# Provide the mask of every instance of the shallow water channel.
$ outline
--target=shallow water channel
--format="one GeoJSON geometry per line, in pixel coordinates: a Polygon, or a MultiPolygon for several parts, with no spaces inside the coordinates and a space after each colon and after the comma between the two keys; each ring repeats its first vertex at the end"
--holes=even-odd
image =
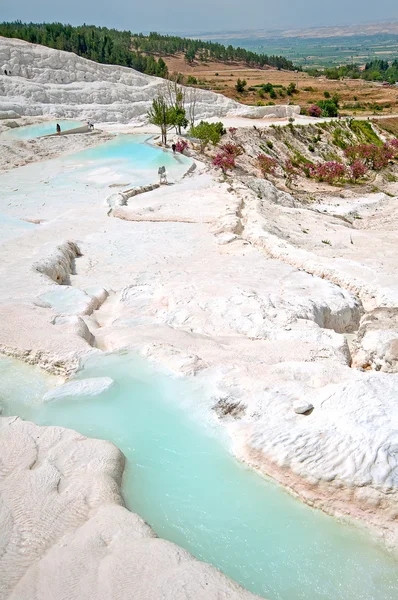
{"type": "Polygon", "coordinates": [[[204,409],[204,392],[197,384],[168,377],[153,370],[151,366],[132,353],[93,356],[75,377],[80,378],[103,376],[113,377],[115,384],[109,391],[92,398],[74,397],[46,403],[40,402],[44,393],[56,381],[36,369],[7,358],[0,358],[0,394],[3,404],[3,414],[18,415],[42,425],[59,425],[72,428],[88,436],[111,440],[124,452],[127,462],[123,483],[123,493],[128,507],[142,516],[160,536],[176,542],[200,559],[211,563],[250,590],[272,600],[396,600],[398,596],[398,563],[364,532],[310,508],[288,495],[281,487],[257,474],[238,462],[229,452],[229,441],[224,429],[204,409]]]}

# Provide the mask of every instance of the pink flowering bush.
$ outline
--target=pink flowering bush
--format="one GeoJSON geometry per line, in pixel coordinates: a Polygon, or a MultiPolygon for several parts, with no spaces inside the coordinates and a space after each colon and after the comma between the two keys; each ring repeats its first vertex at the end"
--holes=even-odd
{"type": "Polygon", "coordinates": [[[234,169],[236,165],[235,164],[235,158],[234,156],[230,154],[226,154],[225,152],[219,152],[215,157],[213,160],[213,165],[218,168],[222,168],[221,169],[225,174],[227,170],[229,170],[234,169]]]}
{"type": "Polygon", "coordinates": [[[391,159],[395,156],[396,152],[395,148],[390,143],[386,143],[381,146],[377,146],[374,144],[361,144],[354,146],[349,146],[345,151],[345,155],[349,162],[352,163],[357,160],[361,160],[363,162],[371,169],[378,171],[386,167],[391,159]]]}
{"type": "Polygon", "coordinates": [[[336,161],[329,161],[325,162],[316,164],[308,163],[303,167],[304,174],[308,177],[313,177],[317,179],[322,182],[323,181],[327,183],[332,184],[342,179],[346,176],[346,167],[342,164],[336,161]]]}
{"type": "Polygon", "coordinates": [[[275,175],[278,164],[277,160],[264,154],[259,154],[257,157],[257,163],[259,168],[264,176],[267,174],[275,175]]]}
{"type": "Polygon", "coordinates": [[[314,104],[313,106],[312,104],[308,110],[308,113],[310,116],[319,118],[321,116],[322,112],[321,108],[318,106],[314,104]]]}
{"type": "Polygon", "coordinates": [[[176,151],[181,153],[185,153],[184,152],[188,146],[188,142],[185,140],[178,140],[176,143],[176,151]]]}
{"type": "Polygon", "coordinates": [[[398,158],[398,139],[394,138],[388,142],[388,144],[393,154],[393,158],[398,158]]]}
{"type": "Polygon", "coordinates": [[[344,165],[336,161],[329,161],[316,165],[316,176],[319,181],[324,181],[331,184],[339,180],[343,179],[346,174],[346,169],[344,165]]]}
{"type": "Polygon", "coordinates": [[[369,169],[365,163],[358,159],[356,159],[350,166],[350,172],[351,178],[354,182],[361,178],[362,177],[367,173],[369,169]]]}
{"type": "Polygon", "coordinates": [[[302,168],[304,173],[307,178],[314,177],[316,176],[316,166],[312,163],[305,163],[302,168]]]}
{"type": "Polygon", "coordinates": [[[228,143],[221,146],[220,150],[216,156],[213,160],[213,165],[216,167],[221,168],[224,173],[228,170],[232,169],[236,167],[235,160],[240,155],[244,152],[242,146],[231,143],[228,143]]]}
{"type": "Polygon", "coordinates": [[[296,167],[295,167],[290,159],[286,160],[283,166],[284,170],[288,176],[292,177],[297,175],[298,173],[298,171],[296,167]]]}
{"type": "Polygon", "coordinates": [[[221,146],[221,151],[228,155],[230,155],[234,157],[235,158],[243,154],[244,150],[243,150],[242,146],[237,145],[232,143],[228,143],[221,146]]]}
{"type": "Polygon", "coordinates": [[[232,137],[234,137],[237,131],[237,128],[233,127],[230,127],[228,130],[232,137]]]}

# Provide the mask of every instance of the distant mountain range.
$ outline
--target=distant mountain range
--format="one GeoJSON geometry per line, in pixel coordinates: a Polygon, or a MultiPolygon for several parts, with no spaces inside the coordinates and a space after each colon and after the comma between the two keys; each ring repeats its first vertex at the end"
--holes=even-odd
{"type": "Polygon", "coordinates": [[[236,40],[240,38],[245,39],[250,35],[251,39],[278,38],[322,38],[347,37],[364,35],[365,36],[385,34],[390,35],[398,35],[398,20],[392,20],[387,22],[368,23],[345,26],[315,27],[302,29],[268,30],[248,30],[221,32],[201,32],[188,35],[194,39],[199,38],[203,40],[209,39],[215,39],[226,42],[230,39],[236,40]]]}

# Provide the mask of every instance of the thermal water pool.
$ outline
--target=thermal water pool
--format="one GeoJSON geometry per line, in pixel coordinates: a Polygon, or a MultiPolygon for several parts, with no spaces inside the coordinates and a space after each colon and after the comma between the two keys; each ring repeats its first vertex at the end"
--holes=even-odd
{"type": "MultiPolygon", "coordinates": [[[[167,171],[169,182],[180,179],[192,164],[192,160],[188,157],[158,148],[146,142],[147,136],[120,134],[111,140],[98,146],[69,155],[24,166],[0,175],[0,211],[18,218],[42,219],[49,220],[72,208],[89,204],[98,206],[98,210],[104,210],[106,197],[119,189],[150,184],[158,182],[158,167],[164,165],[167,171]]],[[[65,137],[65,151],[68,146],[68,136],[65,137]]]]}
{"type": "Polygon", "coordinates": [[[88,436],[111,440],[124,452],[127,462],[123,483],[123,493],[128,507],[145,518],[160,536],[178,543],[200,559],[210,562],[250,590],[271,600],[396,600],[398,596],[398,563],[364,533],[310,508],[291,497],[280,487],[240,464],[229,452],[229,443],[225,430],[202,409],[203,391],[190,382],[170,378],[153,370],[151,366],[133,354],[121,353],[91,357],[77,375],[77,378],[108,376],[114,378],[115,386],[95,398],[74,397],[42,404],[40,398],[53,381],[36,369],[7,358],[0,359],[0,389],[4,414],[21,416],[42,425],[59,425],[74,429],[88,436]]]}
{"type": "Polygon", "coordinates": [[[27,126],[11,128],[1,134],[2,137],[15,138],[22,140],[34,139],[39,137],[56,133],[56,128],[57,122],[60,126],[62,131],[66,131],[75,128],[82,127],[85,123],[75,120],[61,120],[47,121],[27,126]]]}

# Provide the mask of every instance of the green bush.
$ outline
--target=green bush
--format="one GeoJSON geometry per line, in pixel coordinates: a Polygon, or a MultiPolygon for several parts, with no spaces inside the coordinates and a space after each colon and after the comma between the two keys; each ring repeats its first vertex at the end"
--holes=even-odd
{"type": "Polygon", "coordinates": [[[332,99],[328,99],[330,100],[321,100],[316,103],[317,105],[321,110],[322,111],[321,116],[326,117],[337,117],[338,115],[338,107],[332,99]]]}
{"type": "Polygon", "coordinates": [[[196,77],[189,75],[187,79],[187,84],[190,85],[194,85],[198,83],[198,81],[196,77]]]}
{"type": "Polygon", "coordinates": [[[206,121],[201,121],[199,124],[191,128],[189,132],[190,136],[198,139],[205,145],[210,142],[216,145],[220,140],[222,135],[226,134],[226,130],[221,122],[214,123],[210,123],[206,121]]]}
{"type": "Polygon", "coordinates": [[[238,93],[243,93],[245,90],[247,84],[246,80],[241,80],[239,77],[236,83],[235,88],[238,93]]]}
{"type": "Polygon", "coordinates": [[[262,86],[265,93],[270,93],[273,89],[273,85],[271,83],[267,83],[262,86]]]}
{"type": "Polygon", "coordinates": [[[331,96],[330,92],[329,91],[325,91],[324,94],[325,99],[329,99],[331,96]]]}

